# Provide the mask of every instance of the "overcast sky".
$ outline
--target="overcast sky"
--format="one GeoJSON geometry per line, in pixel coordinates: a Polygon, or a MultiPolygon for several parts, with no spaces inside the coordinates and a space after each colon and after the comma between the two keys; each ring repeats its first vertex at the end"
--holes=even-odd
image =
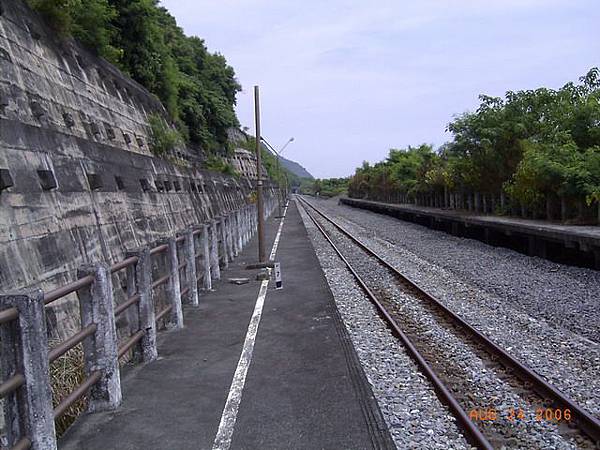
{"type": "Polygon", "coordinates": [[[210,50],[222,53],[234,68],[244,91],[238,95],[237,113],[241,123],[254,131],[253,106],[253,85],[261,85],[262,133],[275,147],[281,147],[291,135],[296,138],[283,155],[299,162],[318,178],[350,175],[363,160],[378,161],[386,156],[389,148],[430,143],[438,146],[451,138],[444,130],[454,115],[477,107],[479,93],[502,96],[505,91],[534,88],[541,86],[556,88],[584,74],[591,67],[600,65],[600,0],[481,0],[361,1],[323,0],[287,1],[247,0],[161,0],[187,33],[202,37],[210,50]]]}

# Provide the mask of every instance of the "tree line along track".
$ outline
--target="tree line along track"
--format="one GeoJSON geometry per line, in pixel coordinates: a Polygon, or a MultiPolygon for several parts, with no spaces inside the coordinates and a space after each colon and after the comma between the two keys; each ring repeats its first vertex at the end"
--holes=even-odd
{"type": "Polygon", "coordinates": [[[501,445],[527,445],[522,441],[531,429],[538,433],[554,433],[584,448],[594,448],[594,442],[600,442],[600,421],[484,335],[475,329],[387,262],[379,255],[309,202],[298,197],[307,214],[347,267],[369,298],[386,324],[401,341],[421,370],[432,383],[441,401],[447,405],[456,418],[468,441],[479,448],[491,448],[501,445]],[[476,384],[469,380],[466,374],[452,366],[452,357],[445,357],[444,350],[437,349],[429,336],[428,321],[468,345],[470,351],[483,361],[485,369],[495,374],[500,380],[498,389],[510,388],[509,398],[519,398],[512,411],[496,411],[497,417],[482,417],[494,407],[494,397],[473,395],[470,384],[476,384]],[[410,318],[394,298],[394,289],[399,289],[415,303],[420,303],[429,317],[425,320],[410,318]],[[339,248],[351,244],[361,256],[354,255],[354,259],[371,260],[371,264],[378,264],[365,275],[349,261],[348,251],[342,252],[339,248]],[[385,272],[396,281],[393,288],[369,280],[369,274],[376,272],[385,272]],[[518,430],[521,425],[526,427],[520,434],[518,430]],[[551,418],[543,414],[554,414],[551,418]]]}

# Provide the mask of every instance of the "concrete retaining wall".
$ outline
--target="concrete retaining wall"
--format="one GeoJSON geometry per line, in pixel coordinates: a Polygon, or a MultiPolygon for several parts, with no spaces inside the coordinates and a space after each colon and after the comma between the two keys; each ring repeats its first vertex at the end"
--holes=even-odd
{"type": "MultiPolygon", "coordinates": [[[[146,120],[149,113],[164,113],[161,104],[141,86],[124,76],[114,67],[89,53],[72,41],[61,42],[21,1],[2,1],[0,17],[0,293],[31,288],[49,290],[74,279],[81,264],[103,261],[110,264],[122,259],[128,249],[147,245],[161,238],[245,205],[251,190],[250,181],[201,171],[199,153],[186,148],[177,149],[167,160],[153,157],[148,147],[149,133],[146,120]]],[[[63,337],[78,327],[78,315],[72,312],[73,299],[66,298],[48,311],[49,331],[63,337]]]]}

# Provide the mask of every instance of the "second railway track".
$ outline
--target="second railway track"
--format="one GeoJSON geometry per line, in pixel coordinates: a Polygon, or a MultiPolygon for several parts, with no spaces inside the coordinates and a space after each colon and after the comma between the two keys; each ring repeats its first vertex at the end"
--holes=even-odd
{"type": "Polygon", "coordinates": [[[600,421],[471,326],[387,262],[375,252],[324,213],[304,199],[299,199],[305,211],[347,266],[357,281],[376,305],[379,313],[395,335],[399,337],[422,371],[433,384],[439,398],[455,416],[467,439],[477,448],[596,448],[600,438],[600,421]]]}

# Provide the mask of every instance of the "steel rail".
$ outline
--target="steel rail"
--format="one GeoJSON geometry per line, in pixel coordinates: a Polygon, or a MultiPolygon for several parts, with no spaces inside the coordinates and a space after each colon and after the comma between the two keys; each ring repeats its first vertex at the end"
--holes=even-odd
{"type": "Polygon", "coordinates": [[[306,213],[346,266],[372,303],[374,304],[382,320],[387,324],[391,331],[402,343],[409,354],[432,384],[440,400],[447,405],[463,428],[465,436],[470,443],[478,448],[488,450],[494,450],[491,444],[475,424],[471,420],[468,415],[417,349],[371,290],[367,286],[360,276],[341,252],[331,239],[327,233],[309,211],[305,208],[306,213]]]}
{"type": "Polygon", "coordinates": [[[1,311],[0,312],[0,325],[10,322],[17,319],[19,315],[18,311],[16,307],[10,307],[1,311]]]}
{"type": "Polygon", "coordinates": [[[118,348],[118,357],[121,358],[125,354],[142,338],[144,334],[144,330],[139,330],[122,343],[118,348]]]}
{"type": "Polygon", "coordinates": [[[111,274],[123,269],[136,263],[139,259],[137,256],[132,256],[120,262],[113,264],[110,268],[110,270],[111,274]]]}
{"type": "Polygon", "coordinates": [[[0,385],[0,400],[15,391],[25,383],[25,379],[23,375],[19,373],[20,374],[16,374],[9,378],[0,385]]]}
{"type": "Polygon", "coordinates": [[[167,315],[172,309],[173,307],[174,306],[170,305],[166,307],[158,314],[157,315],[155,319],[155,322],[157,322],[167,315]]]}
{"type": "Polygon", "coordinates": [[[86,287],[92,284],[94,280],[94,275],[88,275],[75,281],[48,292],[44,294],[44,298],[43,300],[46,305],[55,301],[58,299],[78,290],[84,287],[86,287]]]}
{"type": "Polygon", "coordinates": [[[163,245],[158,245],[158,246],[151,249],[149,253],[151,255],[153,255],[167,250],[168,246],[167,244],[161,244],[163,245]]]}
{"type": "Polygon", "coordinates": [[[9,450],[27,450],[31,448],[32,444],[31,440],[29,438],[23,437],[9,450]]]}
{"type": "Polygon", "coordinates": [[[50,350],[48,354],[49,362],[51,363],[83,341],[87,337],[93,334],[97,331],[97,326],[94,322],[81,330],[69,338],[59,344],[50,350]]]}
{"type": "Polygon", "coordinates": [[[136,293],[130,297],[124,302],[118,305],[114,310],[115,319],[117,317],[127,309],[131,306],[139,302],[140,300],[140,293],[136,293]]]}
{"type": "Polygon", "coordinates": [[[153,289],[167,282],[171,276],[172,275],[168,274],[154,281],[151,286],[152,288],[153,289]]]}
{"type": "Polygon", "coordinates": [[[74,403],[81,397],[96,383],[100,380],[102,375],[101,371],[95,371],[90,374],[90,376],[83,382],[57,405],[53,412],[55,420],[63,415],[70,406],[74,403]]]}
{"type": "Polygon", "coordinates": [[[555,404],[561,407],[570,409],[572,416],[578,423],[581,430],[596,442],[600,442],[600,420],[578,405],[575,401],[548,382],[526,365],[518,360],[473,327],[432,295],[422,288],[408,276],[403,274],[389,263],[381,256],[360,241],[336,222],[307,201],[302,199],[300,200],[307,205],[360,247],[375,258],[384,266],[444,313],[455,323],[467,331],[477,343],[482,345],[488,352],[497,358],[505,366],[513,370],[520,379],[531,384],[533,389],[538,395],[552,399],[555,404]]]}

